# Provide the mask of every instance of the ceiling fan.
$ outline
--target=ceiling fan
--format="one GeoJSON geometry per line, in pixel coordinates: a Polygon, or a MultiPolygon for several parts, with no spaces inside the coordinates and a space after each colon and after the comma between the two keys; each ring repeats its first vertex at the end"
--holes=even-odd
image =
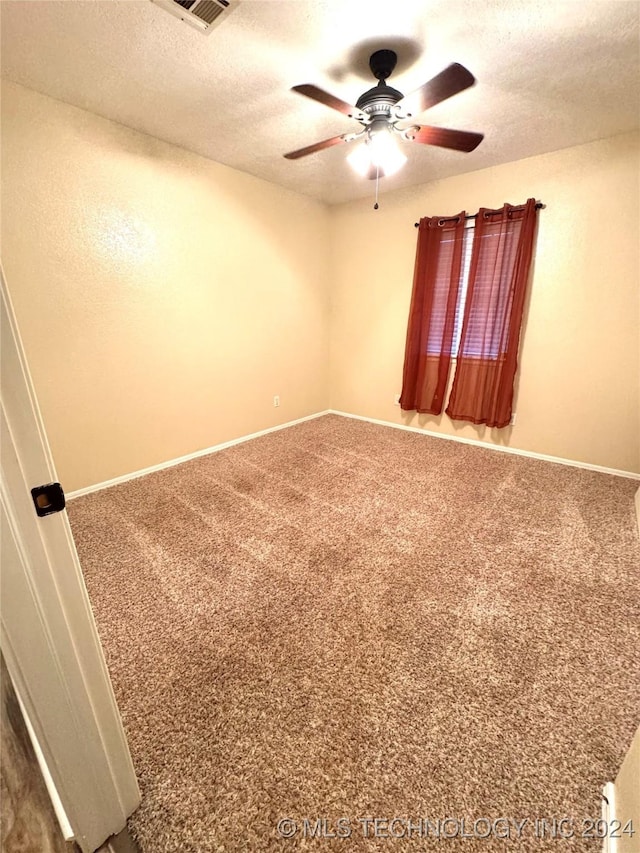
{"type": "Polygon", "coordinates": [[[339,144],[362,140],[364,144],[357,147],[347,159],[358,173],[371,179],[387,176],[398,170],[407,159],[396,144],[397,139],[442,147],[465,152],[472,152],[483,139],[483,134],[415,124],[411,121],[412,117],[466,89],[474,84],[476,78],[463,66],[454,62],[429,81],[407,96],[386,83],[396,65],[398,55],[392,50],[378,50],[370,56],[369,65],[373,75],[379,80],[378,84],[361,95],[354,106],[312,84],[296,85],[292,90],[353,118],[363,126],[360,131],[342,134],[285,154],[286,159],[295,160],[339,144]]]}

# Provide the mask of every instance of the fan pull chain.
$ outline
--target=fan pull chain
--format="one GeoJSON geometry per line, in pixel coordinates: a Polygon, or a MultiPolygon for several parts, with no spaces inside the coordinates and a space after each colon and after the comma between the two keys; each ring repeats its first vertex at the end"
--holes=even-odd
{"type": "Polygon", "coordinates": [[[380,209],[379,208],[378,199],[379,177],[379,165],[380,164],[376,165],[376,186],[375,199],[374,210],[380,209]]]}

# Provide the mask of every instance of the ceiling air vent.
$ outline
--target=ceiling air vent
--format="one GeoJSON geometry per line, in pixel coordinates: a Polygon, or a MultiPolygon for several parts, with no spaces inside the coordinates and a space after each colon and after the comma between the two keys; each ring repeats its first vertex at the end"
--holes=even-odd
{"type": "Polygon", "coordinates": [[[151,0],[183,21],[203,33],[208,34],[238,5],[239,0],[151,0]]]}

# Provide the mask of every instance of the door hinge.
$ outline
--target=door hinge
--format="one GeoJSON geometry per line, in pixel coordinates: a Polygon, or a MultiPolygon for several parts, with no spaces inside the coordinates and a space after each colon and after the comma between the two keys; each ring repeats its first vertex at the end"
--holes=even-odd
{"type": "Polygon", "coordinates": [[[31,493],[37,515],[42,517],[62,511],[65,507],[66,502],[64,492],[59,482],[45,485],[32,488],[31,493]]]}

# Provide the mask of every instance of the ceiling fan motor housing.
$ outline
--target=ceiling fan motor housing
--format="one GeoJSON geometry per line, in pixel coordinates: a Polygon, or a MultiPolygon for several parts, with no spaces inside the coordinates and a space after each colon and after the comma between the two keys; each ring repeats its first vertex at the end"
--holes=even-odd
{"type": "Polygon", "coordinates": [[[399,91],[387,85],[381,81],[378,85],[369,90],[359,97],[356,103],[356,107],[366,112],[374,112],[379,111],[375,108],[380,107],[380,111],[389,112],[389,108],[394,105],[403,98],[403,94],[399,91]]]}
{"type": "Polygon", "coordinates": [[[374,52],[370,57],[369,62],[369,66],[374,76],[381,81],[385,81],[391,74],[395,68],[397,61],[397,54],[392,50],[385,49],[374,52]]]}
{"type": "Polygon", "coordinates": [[[380,50],[375,52],[370,56],[369,65],[372,72],[379,81],[378,85],[361,95],[356,104],[357,108],[370,114],[380,113],[389,115],[391,107],[403,98],[403,94],[392,87],[386,85],[386,81],[393,71],[397,62],[397,54],[391,50],[380,50]]]}

